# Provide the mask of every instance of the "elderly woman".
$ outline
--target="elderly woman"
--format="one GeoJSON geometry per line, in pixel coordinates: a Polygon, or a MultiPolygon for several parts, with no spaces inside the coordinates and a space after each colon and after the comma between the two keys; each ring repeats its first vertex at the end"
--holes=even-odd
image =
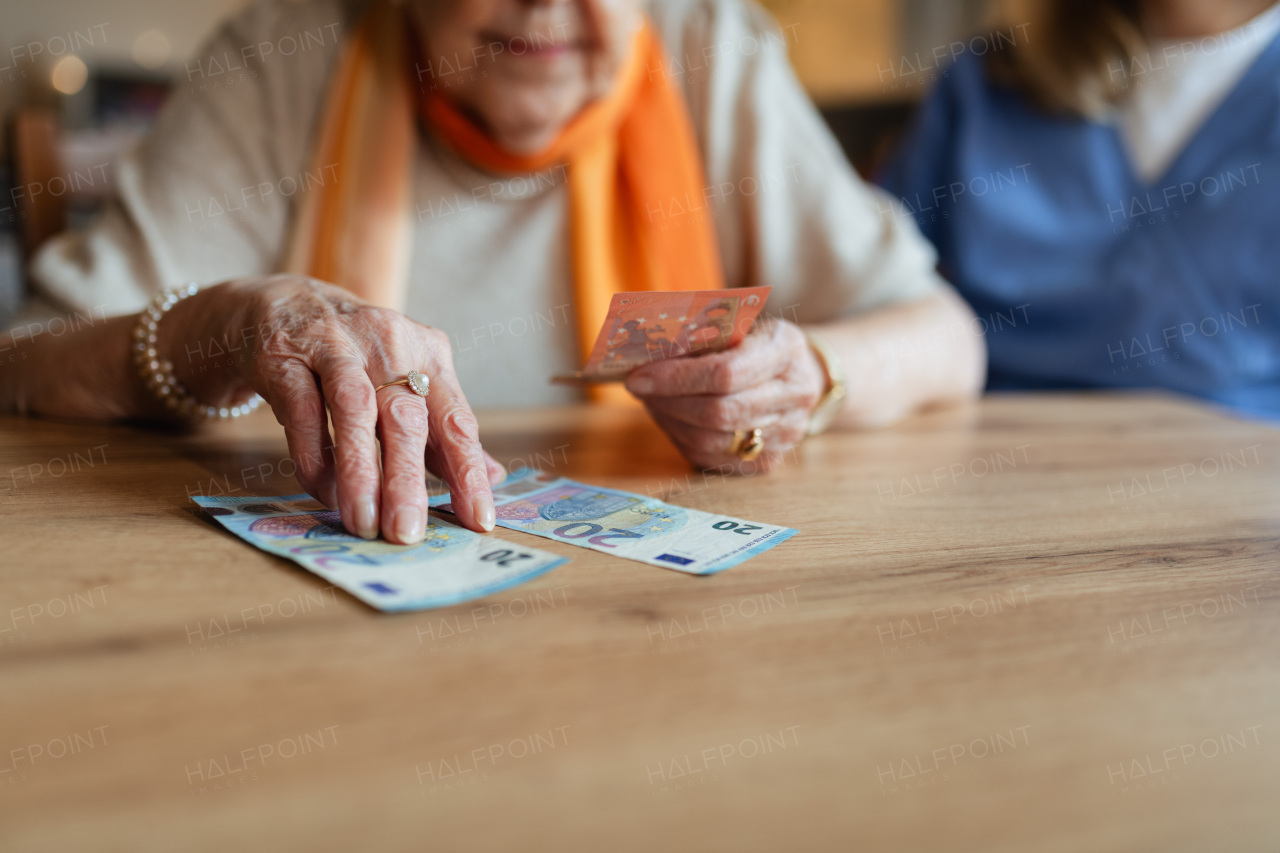
{"type": "Polygon", "coordinates": [[[877,194],[858,182],[789,71],[781,37],[758,9],[732,0],[407,0],[403,3],[271,0],[248,9],[194,60],[151,137],[119,167],[118,199],[91,229],[52,240],[33,263],[33,275],[48,300],[63,307],[132,312],[60,337],[35,337],[0,379],[0,408],[36,415],[120,419],[235,415],[264,399],[284,427],[303,488],[340,512],[351,533],[409,544],[422,538],[427,516],[426,469],[448,480],[463,524],[488,531],[495,518],[490,486],[503,472],[482,450],[471,406],[552,404],[580,399],[584,392],[547,383],[580,364],[613,292],[772,285],[775,319],[759,324],[740,346],[722,353],[654,362],[632,372],[626,385],[692,463],[710,466],[738,460],[741,434],[755,432],[772,460],[833,419],[845,426],[883,424],[926,404],[971,396],[981,384],[985,356],[966,307],[933,272],[934,256],[909,223],[880,221],[877,194]]]}
{"type": "Polygon", "coordinates": [[[980,56],[967,55],[950,67],[928,100],[903,151],[883,178],[902,220],[916,220],[939,250],[942,268],[989,327],[990,388],[1159,387],[1209,400],[1253,416],[1280,421],[1280,335],[1277,331],[1280,195],[1273,186],[1280,158],[1280,6],[1269,0],[1038,0],[1010,5],[1009,20],[1027,36],[980,56]]]}

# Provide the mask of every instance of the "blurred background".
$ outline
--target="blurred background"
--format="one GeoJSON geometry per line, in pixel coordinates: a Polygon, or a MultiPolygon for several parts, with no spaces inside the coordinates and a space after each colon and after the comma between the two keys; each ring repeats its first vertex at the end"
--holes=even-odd
{"type": "MultiPolygon", "coordinates": [[[[20,299],[23,252],[45,231],[87,219],[111,190],[111,163],[144,133],[164,101],[171,84],[219,22],[255,0],[0,0],[0,189],[0,322],[12,315],[20,299]]],[[[889,144],[939,70],[934,58],[956,39],[980,28],[986,0],[766,0],[764,4],[780,22],[796,71],[857,166],[865,170],[889,144]]]]}

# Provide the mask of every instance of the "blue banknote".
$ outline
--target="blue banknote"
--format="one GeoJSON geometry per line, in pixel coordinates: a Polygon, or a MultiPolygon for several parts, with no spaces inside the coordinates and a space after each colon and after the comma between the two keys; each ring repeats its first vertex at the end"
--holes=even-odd
{"type": "Polygon", "coordinates": [[[306,494],[279,497],[194,497],[195,501],[228,530],[258,548],[293,561],[372,606],[385,611],[412,611],[446,606],[479,598],[527,582],[567,562],[566,558],[537,549],[515,545],[493,537],[480,535],[432,515],[424,541],[414,546],[395,545],[384,540],[363,540],[344,531],[338,512],[329,510],[306,494]]]}
{"type": "MultiPolygon", "coordinates": [[[[653,498],[556,477],[530,468],[512,473],[494,493],[498,525],[660,567],[704,576],[728,569],[795,536],[797,530],[674,506],[653,498]]],[[[431,506],[452,512],[448,493],[431,497],[431,506]]]]}

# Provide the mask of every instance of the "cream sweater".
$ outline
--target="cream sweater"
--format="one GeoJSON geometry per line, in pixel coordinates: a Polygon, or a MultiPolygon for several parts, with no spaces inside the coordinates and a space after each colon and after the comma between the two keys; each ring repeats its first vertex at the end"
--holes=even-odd
{"type": "MultiPolygon", "coordinates": [[[[359,11],[354,0],[263,0],[227,24],[188,66],[153,132],[118,168],[118,197],[88,229],[54,239],[36,256],[30,271],[39,295],[64,308],[113,314],[138,311],[156,290],[191,280],[208,283],[275,271],[301,195],[333,177],[330,166],[311,167],[312,137],[343,39],[359,11]]],[[[859,180],[790,69],[785,50],[796,34],[778,29],[763,11],[741,0],[653,0],[649,11],[671,58],[668,67],[649,72],[675,74],[687,96],[709,180],[702,200],[714,214],[726,278],[731,286],[773,285],[768,311],[802,323],[829,320],[930,294],[945,285],[934,272],[935,255],[906,218],[893,217],[883,196],[859,180]]],[[[564,171],[506,181],[476,171],[424,136],[417,155],[413,210],[413,255],[405,314],[450,334],[462,388],[476,407],[540,405],[576,400],[580,391],[548,384],[548,377],[578,367],[568,262],[564,171]]],[[[442,86],[454,75],[484,73],[463,59],[434,69],[442,86]]],[[[678,228],[681,211],[674,205],[650,212],[678,228]]]]}

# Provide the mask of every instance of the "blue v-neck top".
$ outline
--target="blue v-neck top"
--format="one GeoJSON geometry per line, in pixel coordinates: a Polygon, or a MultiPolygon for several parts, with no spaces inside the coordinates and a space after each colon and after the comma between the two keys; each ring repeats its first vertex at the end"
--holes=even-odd
{"type": "Polygon", "coordinates": [[[950,66],[925,104],[905,145],[880,180],[897,201],[881,215],[911,217],[938,249],[941,268],[979,315],[973,331],[985,336],[990,358],[989,389],[1160,387],[1210,400],[1252,415],[1280,421],[1280,41],[1273,41],[1161,178],[1148,183],[1137,177],[1118,129],[1110,124],[1047,115],[986,78],[980,58],[967,56],[950,66]]]}

